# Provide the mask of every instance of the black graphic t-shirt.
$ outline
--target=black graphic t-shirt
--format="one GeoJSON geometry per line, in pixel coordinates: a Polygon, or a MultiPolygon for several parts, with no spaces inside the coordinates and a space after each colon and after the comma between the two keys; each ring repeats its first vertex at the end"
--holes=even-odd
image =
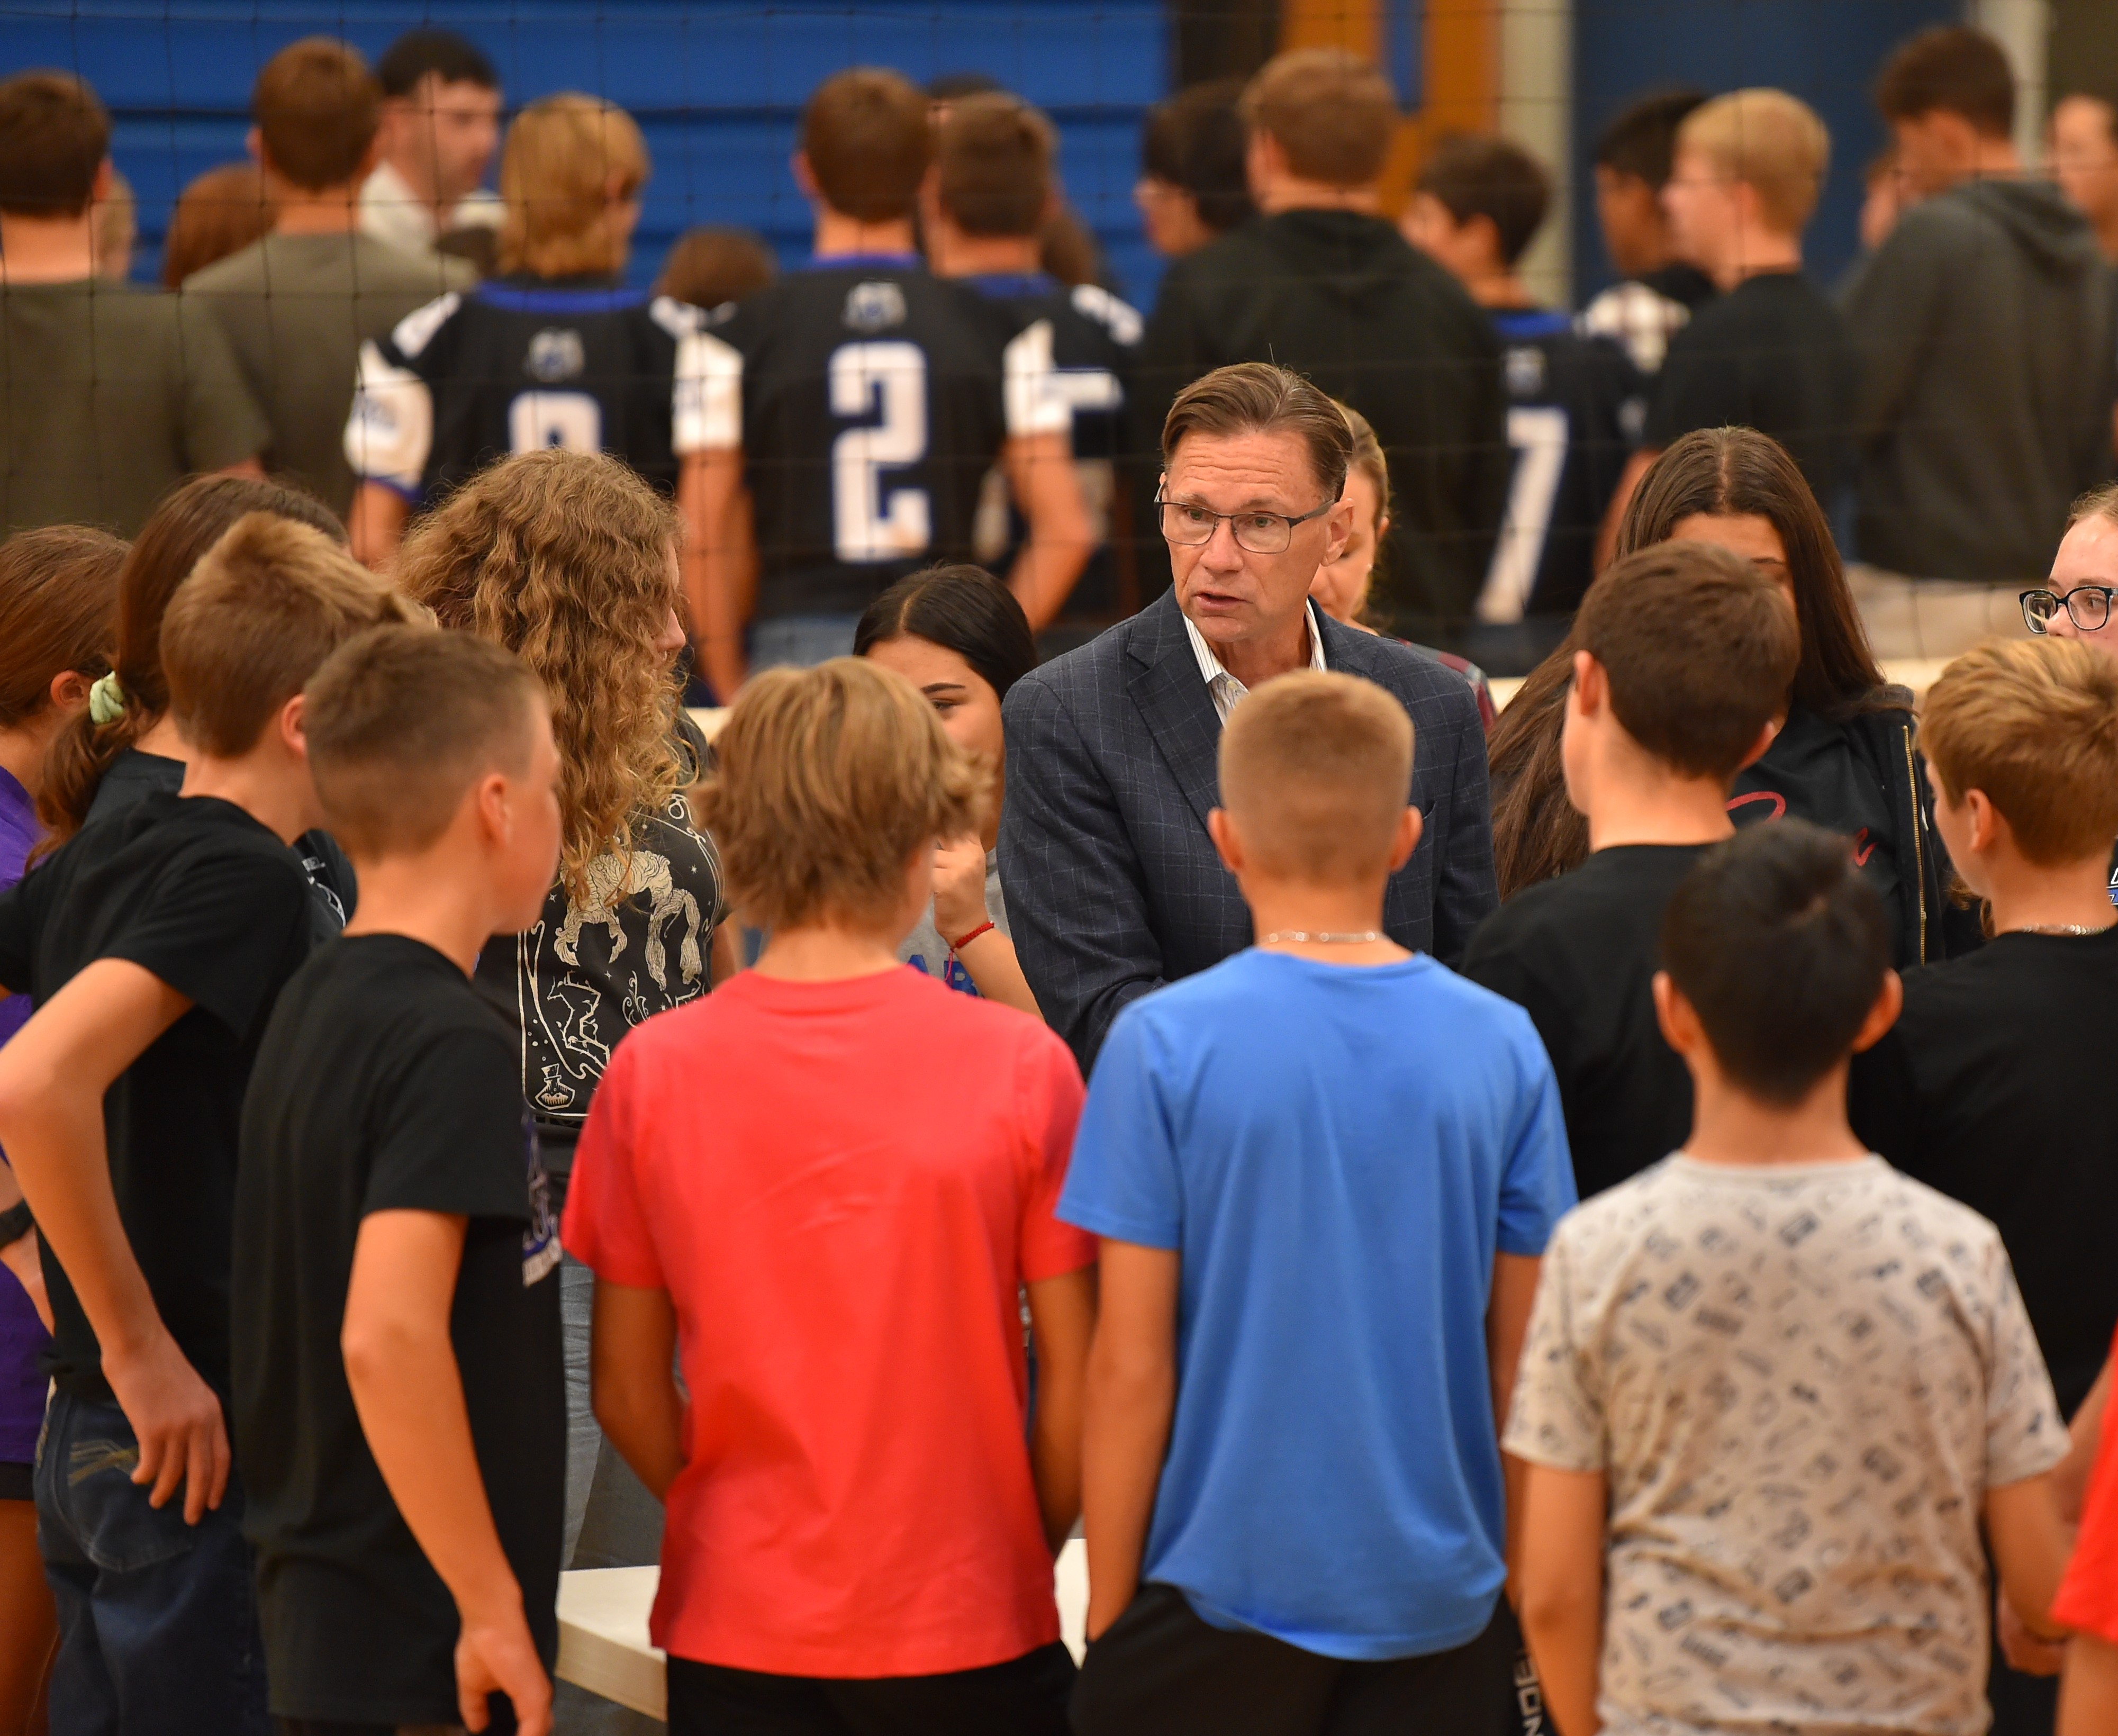
{"type": "MultiPolygon", "coordinates": [[[[518,1035],[521,1091],[535,1118],[546,1168],[557,1181],[571,1172],[573,1148],[612,1051],[627,1032],[649,1017],[707,993],[713,933],[725,914],[721,864],[711,839],[696,827],[681,789],[660,812],[636,817],[630,858],[610,852],[591,863],[590,899],[576,902],[563,880],[553,888],[539,921],[518,936],[495,936],[480,955],[474,981],[518,1035]]],[[[705,760],[705,742],[687,729],[679,758],[687,780],[705,760]]]]}
{"type": "Polygon", "coordinates": [[[448,1322],[480,1478],[533,1634],[548,1666],[554,1655],[566,1448],[557,1224],[517,1082],[511,1035],[448,957],[409,936],[379,933],[343,937],[318,952],[286,987],[266,1034],[243,1119],[234,1271],[234,1441],[247,1490],[246,1532],[258,1551],[260,1606],[275,1711],[284,1717],[366,1726],[454,1724],[457,1719],[453,1653],[459,1627],[453,1598],[405,1522],[368,1447],[345,1373],[344,1309],[357,1241],[371,1214],[411,1211],[466,1220],[448,1322]]]}

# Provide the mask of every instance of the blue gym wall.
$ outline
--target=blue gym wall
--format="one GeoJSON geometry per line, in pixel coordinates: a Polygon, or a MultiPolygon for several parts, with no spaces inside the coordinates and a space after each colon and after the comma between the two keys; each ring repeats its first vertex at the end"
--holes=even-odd
{"type": "Polygon", "coordinates": [[[810,218],[786,168],[802,102],[824,76],[852,64],[889,64],[919,82],[946,72],[986,72],[1047,110],[1063,134],[1061,170],[1069,197],[1097,233],[1126,293],[1149,300],[1158,272],[1131,205],[1142,112],[1164,93],[1169,49],[1163,0],[844,0],[836,5],[706,0],[460,0],[450,6],[247,0],[0,0],[0,73],[42,65],[76,70],[92,84],[114,114],[113,158],[139,196],[141,244],[135,275],[152,280],[171,206],[180,187],[205,169],[243,156],[249,91],[258,66],[285,44],[313,32],[339,34],[374,58],[404,29],[427,22],[457,30],[481,44],[501,70],[510,107],[563,88],[585,90],[621,104],[640,122],[654,159],[631,269],[636,282],[651,279],[671,239],[691,224],[739,224],[764,233],[790,265],[807,255],[810,218]]]}

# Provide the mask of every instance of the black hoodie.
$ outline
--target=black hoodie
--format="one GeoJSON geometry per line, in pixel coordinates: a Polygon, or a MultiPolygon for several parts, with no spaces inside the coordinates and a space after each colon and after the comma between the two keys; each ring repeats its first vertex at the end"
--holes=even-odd
{"type": "Polygon", "coordinates": [[[2111,475],[2111,407],[2118,390],[2111,280],[2087,221],[2047,183],[1994,178],[1968,183],[1916,206],[1846,285],[1843,305],[1862,374],[1855,427],[1859,449],[1857,549],[1862,559],[1906,576],[2007,583],[2041,581],[2074,497],[2111,475]]]}
{"type": "Polygon", "coordinates": [[[1158,450],[1162,421],[1176,392],[1202,374],[1230,363],[1264,359],[1291,368],[1367,416],[1388,456],[1395,507],[1376,588],[1400,632],[1431,635],[1435,623],[1468,619],[1483,581],[1506,501],[1511,466],[1499,345],[1490,321],[1445,269],[1413,248],[1390,224],[1375,216],[1336,210],[1298,210],[1256,219],[1169,266],[1144,344],[1135,444],[1144,456],[1158,450]]]}

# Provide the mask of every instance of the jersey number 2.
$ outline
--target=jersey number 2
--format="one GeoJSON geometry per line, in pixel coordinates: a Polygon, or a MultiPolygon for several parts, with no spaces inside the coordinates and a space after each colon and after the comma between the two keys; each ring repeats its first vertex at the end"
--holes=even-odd
{"type": "Polygon", "coordinates": [[[532,391],[520,393],[510,403],[508,414],[511,451],[517,454],[551,447],[594,454],[602,451],[602,408],[595,396],[580,391],[532,391]]]}
{"type": "Polygon", "coordinates": [[[927,550],[932,538],[931,501],[926,490],[905,487],[886,488],[882,470],[915,464],[925,456],[927,444],[926,358],[918,346],[905,341],[866,341],[844,344],[833,353],[828,364],[830,408],[835,418],[881,414],[878,424],[844,430],[833,442],[832,459],[835,549],[839,559],[852,565],[914,558],[927,550]]]}

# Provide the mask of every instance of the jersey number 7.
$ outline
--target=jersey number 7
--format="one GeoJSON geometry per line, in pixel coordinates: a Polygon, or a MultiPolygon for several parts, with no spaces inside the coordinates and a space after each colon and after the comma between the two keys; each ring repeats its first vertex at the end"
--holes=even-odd
{"type": "Polygon", "coordinates": [[[886,486],[883,468],[914,465],[927,456],[927,359],[918,345],[901,340],[852,342],[836,349],[827,364],[830,405],[834,417],[871,416],[881,412],[878,423],[845,429],[835,438],[832,449],[834,540],[837,558],[851,565],[917,558],[932,542],[932,500],[924,488],[886,486]]]}

